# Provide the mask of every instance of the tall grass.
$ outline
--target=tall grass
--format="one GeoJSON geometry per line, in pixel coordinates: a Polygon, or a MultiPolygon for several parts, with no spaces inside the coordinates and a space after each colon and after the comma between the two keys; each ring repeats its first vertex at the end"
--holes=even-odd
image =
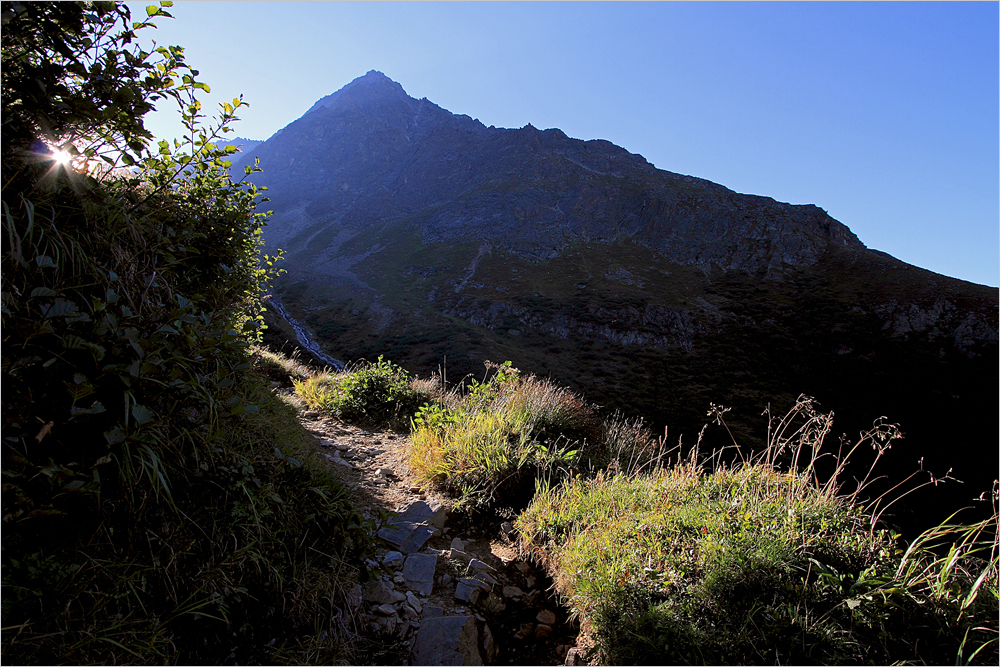
{"type": "MultiPolygon", "coordinates": [[[[768,449],[728,466],[717,456],[699,458],[697,450],[652,470],[600,474],[594,479],[575,477],[557,487],[541,485],[531,505],[517,520],[525,550],[547,566],[557,587],[596,639],[597,659],[606,664],[883,663],[899,661],[996,663],[997,601],[996,519],[973,526],[942,525],[904,548],[896,535],[878,525],[879,506],[860,503],[862,487],[842,492],[838,477],[851,453],[861,446],[883,451],[899,432],[881,422],[851,445],[828,455],[822,450],[833,416],[816,411],[805,397],[782,419],[772,419],[768,449]],[[824,461],[831,477],[819,473],[824,461]]],[[[712,416],[724,424],[723,409],[713,408],[712,416]]]]}

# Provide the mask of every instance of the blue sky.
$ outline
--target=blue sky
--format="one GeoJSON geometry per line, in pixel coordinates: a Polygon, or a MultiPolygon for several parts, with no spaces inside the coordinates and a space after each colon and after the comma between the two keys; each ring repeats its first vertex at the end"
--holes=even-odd
{"type": "MultiPolygon", "coordinates": [[[[211,90],[204,106],[243,94],[250,104],[234,134],[262,140],[302,115],[314,102],[374,68],[383,72],[414,97],[426,97],[446,109],[501,127],[558,127],[574,138],[604,138],[643,156],[659,168],[709,179],[739,192],[764,195],[792,203],[814,203],[851,228],[866,245],[935,272],[997,287],[1000,280],[1000,30],[1000,4],[994,2],[892,3],[661,3],[265,2],[178,2],[153,35],[160,44],[180,44],[211,90]]],[[[161,138],[177,134],[176,115],[157,113],[146,124],[161,138]]],[[[129,3],[134,15],[143,16],[146,2],[129,3]]]]}

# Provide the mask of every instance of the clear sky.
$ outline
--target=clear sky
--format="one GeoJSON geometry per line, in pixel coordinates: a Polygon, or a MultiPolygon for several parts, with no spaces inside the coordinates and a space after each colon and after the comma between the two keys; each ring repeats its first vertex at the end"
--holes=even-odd
{"type": "MultiPolygon", "coordinates": [[[[997,287],[1000,277],[1000,4],[993,2],[790,3],[578,2],[194,2],[178,0],[153,35],[160,44],[180,44],[213,93],[204,98],[205,108],[242,93],[250,104],[233,134],[263,140],[302,115],[317,100],[374,68],[401,84],[408,94],[499,127],[558,127],[574,138],[606,139],[644,157],[659,168],[705,178],[740,192],[764,195],[790,203],[814,203],[851,228],[866,245],[935,272],[997,287]]],[[[160,138],[177,135],[176,116],[158,113],[146,123],[160,138]]],[[[144,16],[146,2],[129,2],[133,15],[144,16]]]]}

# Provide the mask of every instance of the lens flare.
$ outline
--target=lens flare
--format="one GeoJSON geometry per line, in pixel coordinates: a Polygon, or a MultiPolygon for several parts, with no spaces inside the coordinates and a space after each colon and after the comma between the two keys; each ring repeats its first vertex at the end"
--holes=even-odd
{"type": "Polygon", "coordinates": [[[72,155],[65,150],[56,148],[52,150],[52,156],[56,163],[67,168],[71,166],[72,159],[72,155]]]}

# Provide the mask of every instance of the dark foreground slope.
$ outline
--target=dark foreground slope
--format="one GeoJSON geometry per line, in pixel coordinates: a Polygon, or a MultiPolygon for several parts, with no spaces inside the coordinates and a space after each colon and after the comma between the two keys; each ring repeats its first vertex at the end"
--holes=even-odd
{"type": "MultiPolygon", "coordinates": [[[[278,292],[291,314],[304,321],[333,356],[346,360],[383,354],[417,373],[429,373],[446,364],[449,380],[483,372],[482,360],[506,360],[535,373],[552,375],[604,406],[643,416],[692,445],[711,402],[734,408],[729,423],[742,443],[760,444],[765,435],[761,413],[769,404],[782,413],[803,392],[838,414],[836,429],[853,434],[883,414],[901,425],[907,439],[886,458],[893,481],[922,465],[932,472],[966,480],[935,490],[933,506],[912,496],[898,520],[908,525],[937,520],[988,488],[997,473],[997,290],[933,274],[866,248],[849,229],[817,207],[784,204],[765,197],[738,194],[709,181],[667,172],[608,142],[572,140],[559,130],[497,129],[407,96],[401,87],[376,71],[337,91],[243,158],[260,158],[275,215],[265,233],[269,245],[286,249],[288,274],[278,292]]],[[[728,435],[710,430],[705,435],[715,445],[728,443],[728,435]]]]}

